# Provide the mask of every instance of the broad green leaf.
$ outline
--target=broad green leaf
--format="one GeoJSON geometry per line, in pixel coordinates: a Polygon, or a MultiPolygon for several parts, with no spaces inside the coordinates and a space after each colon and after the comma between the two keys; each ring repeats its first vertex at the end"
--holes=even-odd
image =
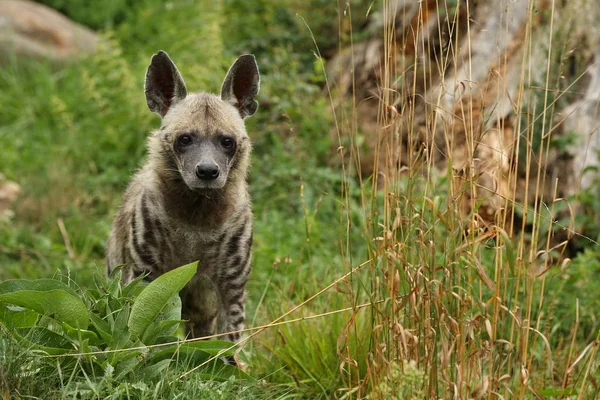
{"type": "Polygon", "coordinates": [[[99,317],[92,313],[90,315],[90,319],[92,324],[96,330],[100,335],[105,343],[110,343],[113,338],[110,332],[110,327],[107,322],[99,317]]]}
{"type": "Polygon", "coordinates": [[[147,345],[155,344],[158,338],[172,335],[176,331],[180,324],[184,322],[184,320],[167,320],[165,321],[157,321],[150,324],[144,335],[141,341],[147,345]]]}
{"type": "Polygon", "coordinates": [[[17,329],[13,332],[19,341],[29,347],[29,346],[46,352],[49,354],[64,354],[73,350],[73,346],[69,340],[63,336],[44,327],[33,327],[31,328],[21,328],[17,329]]]}
{"type": "MultiPolygon", "coordinates": [[[[119,363],[132,358],[139,357],[144,357],[148,350],[146,349],[139,349],[138,343],[132,343],[130,348],[119,349],[123,351],[107,353],[109,362],[113,365],[118,366],[119,363]],[[136,348],[135,351],[131,348],[136,348]]],[[[109,347],[105,350],[116,350],[118,349],[113,349],[109,347]]]]}
{"type": "Polygon", "coordinates": [[[183,366],[187,369],[203,364],[203,372],[212,371],[214,367],[226,365],[221,356],[211,359],[214,355],[187,345],[172,345],[165,349],[160,351],[153,356],[149,358],[146,364],[151,365],[160,364],[165,361],[172,361],[174,366],[175,364],[183,366]]]}
{"type": "Polygon", "coordinates": [[[182,304],[179,295],[174,295],[169,301],[161,313],[157,317],[155,321],[150,324],[141,340],[147,345],[154,344],[158,337],[172,335],[183,321],[181,318],[181,310],[182,304]]]}
{"type": "Polygon", "coordinates": [[[70,338],[74,343],[81,343],[85,341],[91,345],[95,346],[100,345],[100,341],[98,337],[95,332],[89,330],[83,329],[76,329],[68,327],[65,327],[66,336],[70,338]]]}
{"type": "Polygon", "coordinates": [[[220,354],[221,355],[234,355],[237,345],[231,342],[222,340],[199,340],[193,342],[183,343],[184,346],[192,348],[201,350],[209,354],[214,355],[220,354]]]}
{"type": "Polygon", "coordinates": [[[116,336],[130,332],[128,325],[128,320],[129,322],[131,312],[131,308],[130,304],[124,304],[121,308],[115,311],[115,316],[114,321],[112,326],[112,330],[113,336],[116,336]]]}
{"type": "Polygon", "coordinates": [[[36,312],[76,328],[87,328],[89,321],[89,317],[87,309],[82,301],[71,293],[62,289],[53,289],[48,291],[32,290],[22,290],[0,293],[0,303],[7,303],[16,305],[36,312]]]}
{"type": "Polygon", "coordinates": [[[177,268],[162,275],[148,285],[139,295],[136,299],[132,308],[128,324],[131,332],[142,338],[149,326],[157,317],[165,307],[173,296],[179,293],[196,272],[198,263],[195,262],[184,266],[177,268]]]}
{"type": "Polygon", "coordinates": [[[131,337],[131,333],[127,325],[130,315],[131,308],[129,304],[124,304],[120,309],[112,314],[113,320],[109,323],[112,340],[107,344],[113,349],[120,349],[133,346],[133,341],[131,337]]]}
{"type": "Polygon", "coordinates": [[[125,379],[127,375],[139,366],[142,362],[142,358],[136,356],[134,357],[128,357],[120,360],[115,367],[115,379],[117,382],[125,379]]]}
{"type": "Polygon", "coordinates": [[[198,378],[209,381],[209,380],[224,381],[228,380],[232,376],[239,380],[254,380],[254,378],[233,365],[223,363],[221,364],[214,364],[211,366],[207,366],[207,368],[199,371],[198,378]]]}
{"type": "Polygon", "coordinates": [[[177,320],[181,320],[181,316],[182,304],[181,299],[178,294],[173,295],[157,318],[158,321],[177,320]]]}
{"type": "Polygon", "coordinates": [[[99,301],[100,301],[103,296],[103,294],[97,289],[88,289],[86,292],[87,296],[89,297],[91,301],[95,303],[99,301]]]}
{"type": "Polygon", "coordinates": [[[0,321],[6,326],[11,329],[30,327],[36,324],[38,318],[38,314],[36,312],[19,307],[9,306],[0,303],[0,321]]]}
{"type": "Polygon", "coordinates": [[[35,280],[15,279],[11,279],[0,283],[0,294],[27,290],[36,291],[64,290],[77,298],[78,295],[76,291],[67,285],[60,281],[52,279],[39,279],[35,280]]]}
{"type": "Polygon", "coordinates": [[[152,364],[142,369],[141,373],[145,381],[151,381],[156,378],[168,368],[172,360],[170,359],[165,359],[153,364],[152,364]]]}
{"type": "Polygon", "coordinates": [[[126,285],[121,287],[121,293],[122,297],[135,297],[143,290],[143,286],[139,284],[144,280],[144,275],[140,275],[126,285]]]}
{"type": "Polygon", "coordinates": [[[109,284],[106,290],[109,295],[116,298],[120,297],[121,287],[120,282],[121,276],[121,272],[119,272],[117,277],[111,281],[108,282],[109,284]]]}
{"type": "Polygon", "coordinates": [[[176,343],[168,346],[162,347],[160,351],[156,352],[152,357],[153,362],[157,362],[166,358],[170,358],[176,356],[177,352],[180,355],[191,356],[193,355],[196,360],[202,362],[213,356],[233,356],[235,352],[235,347],[232,348],[233,343],[225,341],[215,340],[199,340],[199,341],[183,343],[176,343]]]}
{"type": "Polygon", "coordinates": [[[168,343],[173,343],[178,342],[182,339],[178,336],[171,335],[169,336],[161,336],[157,338],[153,344],[154,345],[161,344],[165,345],[168,343]]]}
{"type": "Polygon", "coordinates": [[[122,274],[122,270],[126,268],[127,267],[126,264],[122,264],[117,266],[112,269],[109,275],[109,279],[112,280],[121,280],[122,274]]]}

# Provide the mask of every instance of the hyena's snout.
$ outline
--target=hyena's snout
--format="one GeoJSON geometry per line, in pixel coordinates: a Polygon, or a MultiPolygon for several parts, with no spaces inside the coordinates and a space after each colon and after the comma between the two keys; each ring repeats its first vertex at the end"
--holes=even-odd
{"type": "Polygon", "coordinates": [[[220,176],[220,171],[218,165],[214,163],[202,163],[197,165],[195,171],[196,175],[200,180],[207,181],[211,181],[216,179],[220,176]]]}
{"type": "Polygon", "coordinates": [[[212,189],[220,189],[224,187],[227,181],[231,164],[235,156],[235,152],[223,148],[218,142],[218,137],[209,135],[205,136],[195,134],[190,138],[190,143],[183,148],[176,149],[179,157],[179,169],[182,176],[188,187],[193,190],[212,189]]]}

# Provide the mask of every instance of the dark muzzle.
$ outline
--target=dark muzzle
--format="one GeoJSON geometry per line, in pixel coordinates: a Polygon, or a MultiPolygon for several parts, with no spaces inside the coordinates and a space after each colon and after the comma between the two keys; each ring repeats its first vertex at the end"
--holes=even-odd
{"type": "Polygon", "coordinates": [[[199,164],[196,168],[196,175],[199,179],[207,181],[213,180],[219,177],[219,169],[217,165],[213,164],[199,164]]]}

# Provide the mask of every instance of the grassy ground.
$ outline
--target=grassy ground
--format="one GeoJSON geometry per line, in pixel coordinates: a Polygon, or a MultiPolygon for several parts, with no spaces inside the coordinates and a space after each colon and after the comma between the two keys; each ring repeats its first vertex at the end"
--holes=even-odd
{"type": "MultiPolygon", "coordinates": [[[[70,379],[51,363],[32,364],[38,355],[6,339],[0,340],[0,394],[6,397],[71,398],[365,398],[470,397],[526,397],[596,396],[598,319],[597,281],[600,262],[594,247],[574,260],[567,272],[556,266],[540,279],[528,273],[535,261],[528,258],[529,246],[546,245],[543,237],[533,244],[520,233],[509,238],[501,224],[490,229],[477,228],[453,206],[461,194],[450,179],[421,167],[397,179],[397,185],[374,192],[371,180],[361,180],[330,162],[338,141],[330,132],[334,122],[326,94],[321,60],[315,57],[312,36],[297,12],[308,22],[323,55],[337,49],[338,19],[362,27],[369,3],[353,2],[353,13],[340,17],[336,2],[313,0],[308,2],[224,0],[220,2],[175,1],[171,2],[120,0],[106,7],[94,2],[74,2],[64,10],[79,21],[101,31],[103,41],[97,55],[62,68],[14,60],[0,71],[0,154],[0,171],[25,190],[14,217],[0,221],[0,279],[67,276],[84,288],[93,284],[93,276],[104,274],[104,252],[111,221],[127,181],[143,160],[145,136],[159,121],[146,108],[142,85],[149,56],[164,48],[180,68],[189,90],[217,91],[228,66],[240,52],[256,53],[262,76],[259,113],[247,122],[254,145],[251,185],[255,214],[254,270],[248,289],[248,317],[251,328],[269,323],[301,304],[305,304],[284,319],[297,321],[271,327],[252,337],[246,347],[252,380],[212,380],[194,374],[178,379],[188,369],[181,363],[158,379],[145,381],[133,371],[126,382],[117,382],[105,375],[70,379]],[[32,365],[34,381],[19,366],[32,365]]],[[[60,9],[64,2],[47,0],[60,9]]]]}

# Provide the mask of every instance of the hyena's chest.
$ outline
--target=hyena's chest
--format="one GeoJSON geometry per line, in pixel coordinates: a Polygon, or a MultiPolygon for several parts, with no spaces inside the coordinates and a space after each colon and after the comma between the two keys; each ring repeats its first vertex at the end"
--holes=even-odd
{"type": "Polygon", "coordinates": [[[160,274],[189,263],[198,261],[198,273],[207,275],[216,280],[220,280],[225,275],[230,275],[249,262],[252,244],[252,219],[249,211],[211,232],[204,232],[200,230],[173,228],[164,236],[166,252],[162,257],[164,261],[158,273],[160,274]]]}
{"type": "Polygon", "coordinates": [[[178,267],[198,260],[199,264],[198,272],[212,276],[217,274],[220,261],[225,255],[222,244],[217,235],[212,235],[217,237],[207,237],[189,231],[173,230],[170,235],[165,235],[164,240],[169,242],[163,246],[167,250],[163,257],[163,261],[157,272],[161,274],[178,267]]]}

